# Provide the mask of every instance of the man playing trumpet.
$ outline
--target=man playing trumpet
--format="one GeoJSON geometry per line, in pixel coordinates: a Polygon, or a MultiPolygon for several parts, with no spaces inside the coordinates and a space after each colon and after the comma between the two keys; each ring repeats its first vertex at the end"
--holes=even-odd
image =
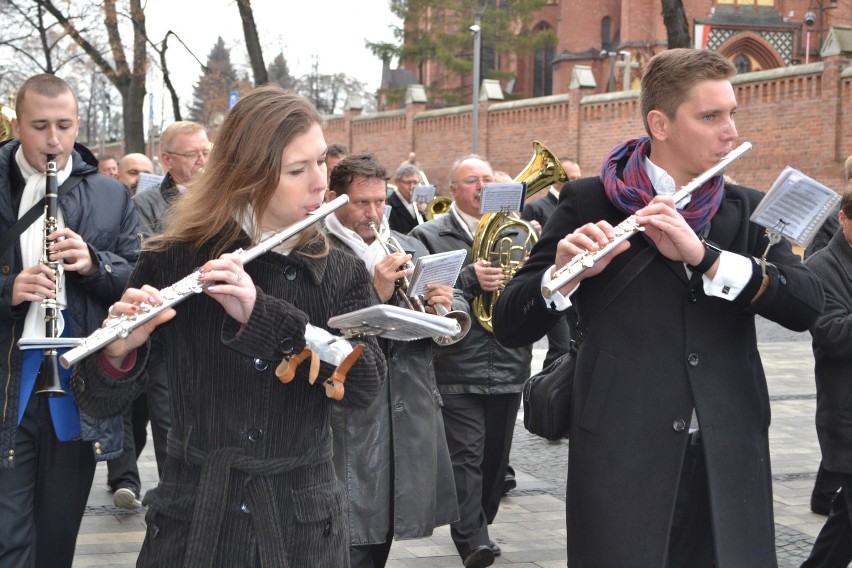
{"type": "Polygon", "coordinates": [[[748,220],[763,194],[713,176],[677,206],[670,195],[716,164],[730,151],[738,135],[733,118],[738,106],[730,77],[736,72],[728,60],[715,52],[673,48],[650,59],[641,80],[641,110],[648,136],[619,145],[605,158],[600,176],[569,183],[532,256],[503,292],[495,312],[495,334],[506,345],[519,345],[541,337],[570,304],[576,306],[580,319],[631,259],[652,246],[658,254],[590,324],[580,344],[570,412],[570,453],[567,492],[568,564],[573,568],[609,566],[755,568],[776,567],[768,436],[769,404],[766,381],[757,348],[754,315],[758,314],[793,330],[805,330],[820,313],[824,297],[818,279],[805,268],[786,241],[771,247],[764,269],[759,261],[767,246],[766,230],[748,220]],[[546,301],[541,289],[556,271],[580,253],[598,251],[616,237],[612,228],[634,213],[645,233],[621,243],[546,301]]]}
{"type": "MultiPolygon", "coordinates": [[[[377,398],[368,408],[337,407],[333,412],[334,461],[338,476],[346,485],[349,504],[350,554],[352,568],[384,567],[394,538],[407,539],[431,536],[434,527],[447,524],[458,518],[454,484],[433,366],[434,342],[428,338],[415,341],[379,341],[388,363],[388,376],[377,398]]],[[[331,243],[358,256],[373,276],[373,286],[380,302],[403,306],[400,296],[406,290],[399,285],[412,275],[409,261],[428,254],[420,242],[390,230],[384,217],[387,171],[371,154],[354,154],[342,159],[331,172],[329,200],[346,193],[351,201],[325,219],[331,243]],[[392,235],[405,249],[387,252],[387,240],[392,235]]],[[[449,310],[468,310],[468,304],[447,285],[431,284],[423,299],[427,312],[436,313],[433,306],[440,305],[449,310]]]]}

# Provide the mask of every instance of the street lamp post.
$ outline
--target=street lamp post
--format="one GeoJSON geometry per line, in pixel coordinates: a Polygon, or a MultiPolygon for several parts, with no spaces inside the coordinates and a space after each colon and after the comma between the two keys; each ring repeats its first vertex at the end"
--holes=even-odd
{"type": "Polygon", "coordinates": [[[478,150],[479,122],[479,96],[480,84],[481,36],[481,21],[487,0],[471,0],[471,5],[474,17],[474,24],[469,28],[474,36],[473,86],[472,127],[472,153],[476,154],[478,150]]]}

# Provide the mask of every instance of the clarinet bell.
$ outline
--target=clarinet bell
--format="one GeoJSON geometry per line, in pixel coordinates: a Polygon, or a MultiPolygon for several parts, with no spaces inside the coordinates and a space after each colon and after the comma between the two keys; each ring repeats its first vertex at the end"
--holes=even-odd
{"type": "Polygon", "coordinates": [[[51,397],[67,396],[68,393],[62,387],[59,374],[59,367],[58,358],[56,350],[46,350],[39,374],[39,382],[35,389],[35,394],[51,397]]]}

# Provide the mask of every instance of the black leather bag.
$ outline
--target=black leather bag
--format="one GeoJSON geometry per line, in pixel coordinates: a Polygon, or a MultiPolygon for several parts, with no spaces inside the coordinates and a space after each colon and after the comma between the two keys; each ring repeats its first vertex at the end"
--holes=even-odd
{"type": "Polygon", "coordinates": [[[557,440],[567,436],[569,424],[569,411],[574,380],[576,356],[572,349],[548,364],[546,368],[527,379],[524,385],[523,398],[524,426],[531,433],[549,440],[557,440]]]}
{"type": "Polygon", "coordinates": [[[607,287],[590,310],[587,318],[578,322],[577,329],[578,337],[572,339],[570,349],[539,372],[534,374],[525,381],[522,398],[525,428],[531,433],[549,440],[557,440],[568,436],[570,421],[570,407],[576,369],[576,358],[583,334],[589,323],[652,259],[656,253],[656,249],[649,247],[634,257],[607,287]]]}

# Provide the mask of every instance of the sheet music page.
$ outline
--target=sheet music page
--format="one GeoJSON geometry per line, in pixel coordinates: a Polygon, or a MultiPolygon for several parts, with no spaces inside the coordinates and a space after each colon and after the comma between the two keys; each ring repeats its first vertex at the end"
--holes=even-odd
{"type": "Polygon", "coordinates": [[[412,203],[427,203],[433,200],[436,194],[436,186],[432,185],[418,185],[413,188],[412,197],[412,203]]]}
{"type": "Polygon", "coordinates": [[[770,230],[775,231],[804,248],[811,240],[825,219],[831,212],[834,205],[840,201],[841,197],[831,189],[788,165],[782,172],[773,184],[751,216],[752,221],[770,230]]]}
{"type": "Polygon", "coordinates": [[[466,250],[457,250],[423,256],[417,259],[410,281],[408,295],[414,297],[423,294],[428,291],[427,284],[443,284],[453,287],[457,279],[466,255],[466,250]]]}
{"type": "Polygon", "coordinates": [[[456,334],[458,325],[453,319],[390,305],[379,304],[330,318],[328,322],[329,327],[339,330],[348,336],[369,335],[376,335],[394,340],[409,341],[423,338],[456,334]]]}
{"type": "Polygon", "coordinates": [[[490,183],[482,188],[482,193],[480,197],[480,207],[479,212],[483,214],[487,213],[491,213],[519,211],[522,209],[525,192],[525,183],[510,182],[508,183],[490,183]]]}
{"type": "Polygon", "coordinates": [[[165,176],[142,172],[140,175],[136,191],[137,194],[160,186],[165,176]]]}

